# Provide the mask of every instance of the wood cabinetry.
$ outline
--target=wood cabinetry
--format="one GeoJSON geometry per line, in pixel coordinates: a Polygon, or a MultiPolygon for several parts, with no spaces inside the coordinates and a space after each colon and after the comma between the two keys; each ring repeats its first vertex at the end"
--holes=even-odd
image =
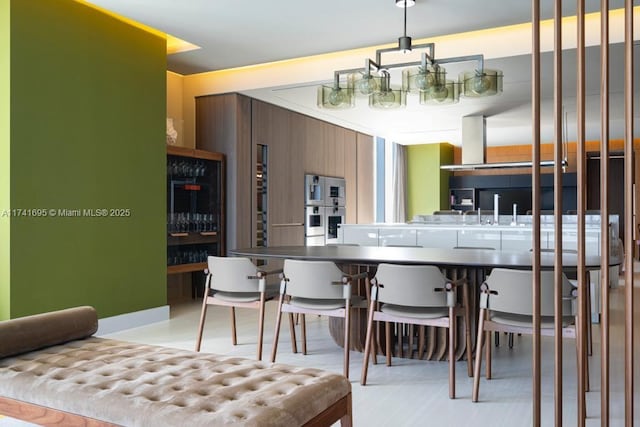
{"type": "Polygon", "coordinates": [[[269,237],[268,242],[269,246],[292,245],[304,245],[304,166],[303,162],[304,148],[304,124],[299,121],[294,121],[291,113],[286,110],[263,103],[254,103],[252,112],[253,122],[253,144],[267,147],[268,153],[268,160],[269,180],[267,192],[268,204],[267,224],[269,237]]]}
{"type": "Polygon", "coordinates": [[[206,259],[208,255],[225,255],[225,225],[224,180],[225,160],[223,154],[199,150],[168,146],[167,151],[167,272],[170,274],[201,271],[206,267],[206,259]]]}
{"type": "Polygon", "coordinates": [[[262,220],[266,219],[267,246],[304,245],[304,173],[346,178],[346,194],[347,222],[354,223],[363,220],[370,223],[373,219],[373,138],[369,136],[238,94],[224,94],[196,97],[196,147],[225,153],[227,157],[228,211],[228,246],[233,248],[256,246],[258,235],[265,236],[262,220]],[[264,155],[269,179],[263,184],[257,176],[264,155]],[[266,215],[260,208],[264,205],[262,197],[258,204],[258,189],[266,191],[266,215]]]}

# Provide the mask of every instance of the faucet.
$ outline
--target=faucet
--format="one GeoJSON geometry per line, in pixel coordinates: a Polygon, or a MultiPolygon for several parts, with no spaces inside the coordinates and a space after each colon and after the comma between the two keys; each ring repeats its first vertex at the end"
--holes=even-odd
{"type": "Polygon", "coordinates": [[[516,224],[517,226],[517,204],[515,203],[514,202],[513,207],[512,220],[511,225],[515,226],[516,224]]]}
{"type": "Polygon", "coordinates": [[[499,201],[500,195],[498,194],[494,194],[494,225],[498,225],[499,221],[499,201]]]}
{"type": "Polygon", "coordinates": [[[482,223],[481,216],[481,210],[479,206],[478,209],[478,224],[481,224],[482,223]]]}

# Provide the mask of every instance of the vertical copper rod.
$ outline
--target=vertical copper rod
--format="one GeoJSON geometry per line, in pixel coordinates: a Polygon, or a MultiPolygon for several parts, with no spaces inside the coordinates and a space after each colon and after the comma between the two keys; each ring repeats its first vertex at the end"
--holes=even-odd
{"type": "Polygon", "coordinates": [[[578,0],[577,5],[577,100],[577,211],[578,216],[577,233],[577,245],[578,257],[577,261],[578,283],[578,318],[579,322],[578,347],[578,414],[578,426],[584,426],[586,416],[585,389],[586,321],[587,314],[585,309],[586,287],[590,284],[586,282],[585,253],[585,228],[586,188],[585,157],[585,4],[585,0],[578,0]]]}
{"type": "Polygon", "coordinates": [[[625,195],[624,216],[625,232],[624,241],[626,257],[625,262],[625,426],[633,426],[634,411],[633,404],[634,397],[633,334],[633,309],[634,305],[633,296],[633,226],[633,184],[634,170],[633,141],[634,129],[633,122],[634,118],[633,97],[634,86],[633,81],[633,0],[625,0],[625,130],[624,153],[625,195]]]}
{"type": "Polygon", "coordinates": [[[533,413],[533,426],[539,427],[541,423],[541,350],[540,327],[540,290],[539,286],[540,280],[540,0],[532,0],[532,126],[533,130],[532,141],[532,255],[532,301],[533,323],[532,373],[533,413]]]}
{"type": "Polygon", "coordinates": [[[601,0],[601,102],[600,175],[601,179],[600,184],[601,236],[601,275],[600,279],[601,299],[601,427],[609,427],[609,286],[609,268],[607,268],[609,257],[609,201],[608,188],[609,166],[609,0],[601,0]]]}
{"type": "MultiPolygon", "coordinates": [[[[562,236],[562,213],[563,209],[562,198],[562,191],[563,131],[562,69],[562,0],[554,0],[554,136],[554,236],[562,236]]],[[[554,365],[554,402],[555,426],[562,426],[563,412],[562,408],[563,392],[562,367],[563,354],[562,347],[563,338],[562,333],[563,314],[562,310],[563,302],[562,287],[563,283],[562,260],[562,238],[556,238],[554,244],[554,332],[555,348],[554,365]]]]}

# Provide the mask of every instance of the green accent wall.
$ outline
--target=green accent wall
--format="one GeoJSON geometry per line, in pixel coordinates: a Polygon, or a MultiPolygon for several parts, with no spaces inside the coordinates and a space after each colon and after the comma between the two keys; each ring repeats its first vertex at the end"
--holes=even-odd
{"type": "Polygon", "coordinates": [[[453,163],[453,147],[447,143],[412,145],[407,146],[407,218],[409,219],[418,214],[430,214],[435,210],[449,209],[448,197],[450,172],[441,170],[439,166],[453,163]]]}
{"type": "Polygon", "coordinates": [[[9,317],[10,305],[10,219],[8,212],[10,205],[10,75],[10,2],[6,0],[0,0],[0,319],[5,319],[9,317]]]}
{"type": "Polygon", "coordinates": [[[11,81],[10,206],[13,211],[24,213],[10,218],[10,318],[85,304],[95,306],[101,318],[166,305],[165,130],[166,104],[166,52],[164,39],[77,2],[53,0],[12,0],[10,30],[11,81]]]}

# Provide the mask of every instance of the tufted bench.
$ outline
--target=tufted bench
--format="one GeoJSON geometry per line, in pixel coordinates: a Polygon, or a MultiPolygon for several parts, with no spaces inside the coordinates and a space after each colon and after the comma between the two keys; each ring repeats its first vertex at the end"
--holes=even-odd
{"type": "Polygon", "coordinates": [[[91,306],[71,309],[0,322],[0,413],[42,425],[125,426],[200,426],[235,425],[270,426],[329,425],[339,420],[343,426],[351,426],[351,385],[344,376],[316,369],[266,363],[237,357],[229,357],[93,337],[97,327],[97,316],[91,306]]]}

